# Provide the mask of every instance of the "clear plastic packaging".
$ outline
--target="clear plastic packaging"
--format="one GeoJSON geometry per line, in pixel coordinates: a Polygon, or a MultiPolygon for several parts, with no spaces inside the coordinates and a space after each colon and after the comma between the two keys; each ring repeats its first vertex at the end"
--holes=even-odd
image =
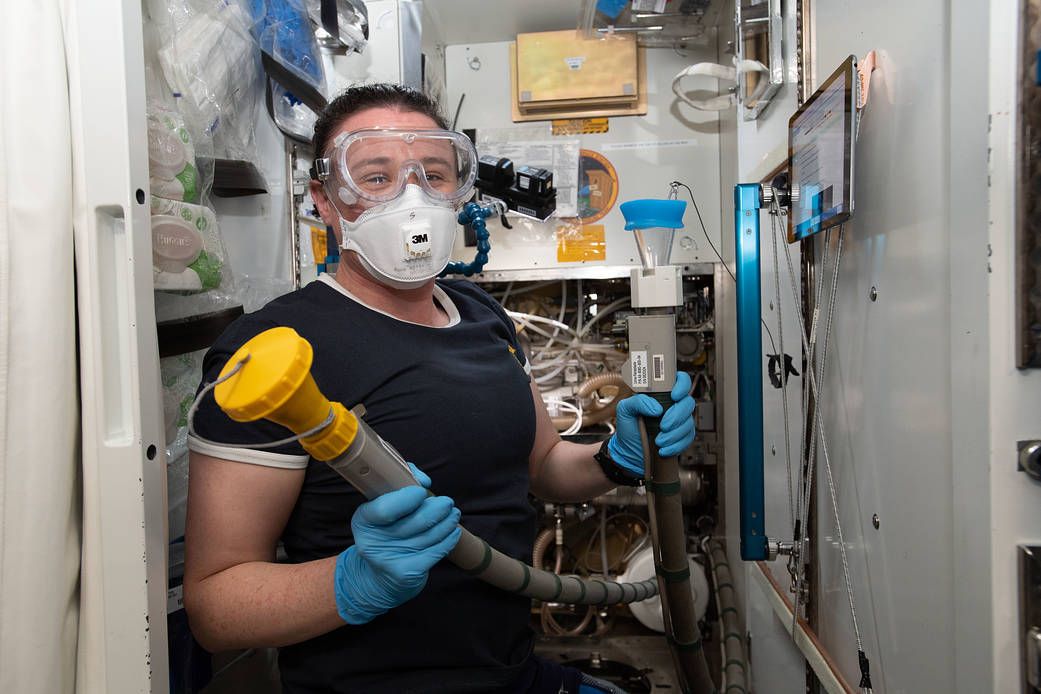
{"type": "Polygon", "coordinates": [[[167,448],[167,487],[169,534],[171,541],[184,535],[188,481],[187,413],[202,377],[202,366],[205,349],[196,352],[160,359],[160,369],[162,382],[167,448]]]}
{"type": "Polygon", "coordinates": [[[303,0],[251,0],[250,7],[261,49],[273,58],[277,63],[320,92],[325,93],[325,75],[313,29],[303,0]]]}
{"type": "Polygon", "coordinates": [[[321,15],[321,0],[306,0],[307,13],[312,23],[319,28],[316,32],[322,45],[327,49],[361,53],[367,45],[366,35],[368,27],[368,19],[366,9],[362,0],[336,0],[337,12],[338,36],[331,36],[325,33],[324,40],[320,37],[324,30],[321,15]]]}
{"type": "Polygon", "coordinates": [[[201,182],[196,163],[195,150],[190,133],[181,116],[175,111],[164,108],[158,104],[152,103],[148,107],[147,126],[148,130],[150,186],[152,194],[162,198],[194,203],[199,201],[201,193],[201,182]]]}
{"type": "Polygon", "coordinates": [[[276,81],[271,80],[270,85],[272,92],[272,115],[277,126],[284,132],[302,141],[309,142],[312,138],[317,117],[312,110],[276,81]]]}
{"type": "Polygon", "coordinates": [[[166,81],[185,106],[183,110],[198,131],[216,133],[225,121],[231,121],[235,110],[244,106],[251,118],[250,100],[255,107],[256,97],[249,92],[256,89],[257,65],[256,45],[250,33],[251,18],[237,3],[213,3],[200,10],[186,12],[187,20],[161,38],[162,44],[158,51],[159,63],[166,81]]]}
{"type": "Polygon", "coordinates": [[[230,278],[226,254],[220,234],[215,213],[209,207],[153,196],[151,200],[154,284],[156,290],[194,293],[226,288],[230,278]]]}

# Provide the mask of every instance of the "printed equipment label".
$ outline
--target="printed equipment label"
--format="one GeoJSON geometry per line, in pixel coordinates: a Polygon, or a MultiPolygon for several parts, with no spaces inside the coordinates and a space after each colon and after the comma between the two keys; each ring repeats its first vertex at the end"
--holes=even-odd
{"type": "Polygon", "coordinates": [[[649,387],[648,374],[647,351],[633,351],[631,354],[632,385],[634,388],[641,387],[649,387]]]}

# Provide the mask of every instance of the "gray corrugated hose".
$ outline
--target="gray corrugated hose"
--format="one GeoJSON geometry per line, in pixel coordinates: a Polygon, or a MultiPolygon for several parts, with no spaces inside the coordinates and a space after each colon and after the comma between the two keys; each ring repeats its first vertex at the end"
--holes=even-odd
{"type": "Polygon", "coordinates": [[[725,694],[747,694],[747,662],[745,652],[743,631],[735,599],[735,589],[725,551],[721,542],[717,539],[707,538],[703,544],[712,570],[720,616],[725,660],[723,669],[725,677],[725,694]]]}
{"type": "MultiPolygon", "coordinates": [[[[684,694],[718,694],[706,660],[695,610],[688,557],[686,549],[686,534],[682,511],[678,462],[677,457],[660,458],[657,447],[649,444],[658,432],[660,422],[651,418],[640,418],[640,428],[645,464],[646,486],[649,499],[648,510],[651,520],[655,565],[661,598],[666,635],[684,694]]],[[[670,393],[651,393],[666,407],[671,404],[670,393]]]]}
{"type": "Polygon", "coordinates": [[[652,579],[636,583],[622,583],[594,578],[586,579],[576,576],[561,576],[551,572],[529,566],[494,549],[483,540],[462,528],[462,534],[456,547],[447,558],[467,573],[501,589],[543,601],[587,605],[606,605],[642,601],[658,593],[657,583],[652,579]]]}
{"type": "MultiPolygon", "coordinates": [[[[584,410],[582,417],[582,427],[588,426],[605,421],[614,416],[616,407],[619,401],[632,393],[620,373],[613,372],[592,376],[581,383],[576,392],[576,396],[581,400],[589,398],[598,390],[606,386],[616,386],[618,390],[617,394],[607,403],[602,404],[595,398],[588,409],[584,410]]],[[[557,430],[565,430],[575,423],[575,416],[560,416],[551,418],[557,430]]]]}

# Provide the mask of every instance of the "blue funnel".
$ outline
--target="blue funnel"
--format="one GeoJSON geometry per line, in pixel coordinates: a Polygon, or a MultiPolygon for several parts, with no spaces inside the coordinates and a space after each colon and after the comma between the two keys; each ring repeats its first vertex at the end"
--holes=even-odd
{"type": "Polygon", "coordinates": [[[686,205],[685,201],[669,199],[645,199],[631,201],[621,204],[620,209],[626,220],[625,230],[632,230],[644,270],[649,270],[656,267],[669,265],[673,239],[675,229],[683,227],[683,216],[686,205]]]}
{"type": "Polygon", "coordinates": [[[676,229],[683,228],[683,217],[686,205],[686,201],[670,199],[642,199],[625,202],[620,205],[620,209],[626,221],[625,230],[654,228],[676,229]]]}

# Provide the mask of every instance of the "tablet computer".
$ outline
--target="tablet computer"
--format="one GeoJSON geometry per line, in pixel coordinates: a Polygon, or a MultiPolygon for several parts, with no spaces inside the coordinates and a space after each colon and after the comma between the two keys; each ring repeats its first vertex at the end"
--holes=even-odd
{"type": "Polygon", "coordinates": [[[856,56],[851,55],[792,116],[789,122],[789,179],[791,187],[791,206],[788,217],[788,242],[795,242],[848,220],[854,209],[853,186],[856,119],[859,88],[856,56]]]}

